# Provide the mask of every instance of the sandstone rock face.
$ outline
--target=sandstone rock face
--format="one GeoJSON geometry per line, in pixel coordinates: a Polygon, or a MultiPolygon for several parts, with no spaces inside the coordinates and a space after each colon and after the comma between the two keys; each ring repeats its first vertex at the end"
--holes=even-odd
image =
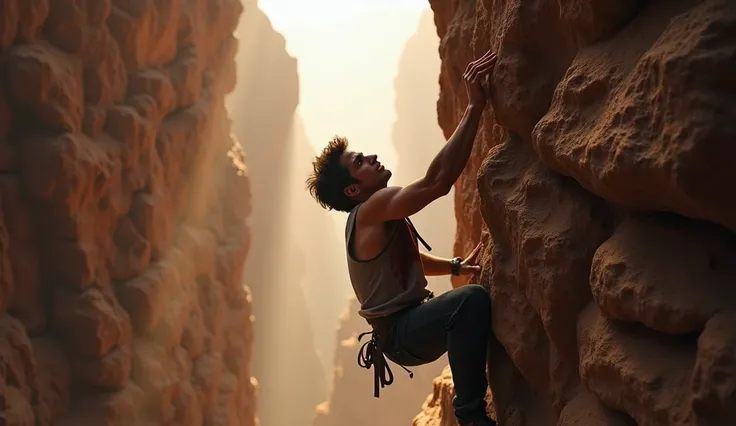
{"type": "Polygon", "coordinates": [[[89,0],[2,1],[0,31],[0,354],[0,423],[10,425],[255,425],[255,384],[250,373],[252,332],[250,291],[241,284],[242,269],[249,247],[249,230],[244,221],[251,209],[243,148],[230,134],[231,123],[223,99],[235,86],[235,28],[243,9],[238,0],[163,0],[155,1],[89,0]]]}
{"type": "Polygon", "coordinates": [[[370,330],[370,326],[358,315],[359,305],[357,299],[351,297],[345,310],[342,315],[338,332],[333,386],[330,398],[318,406],[313,426],[335,426],[410,425],[427,396],[427,390],[436,376],[441,373],[443,367],[447,365],[446,356],[428,365],[409,368],[414,374],[413,379],[399,366],[388,360],[389,365],[394,376],[394,382],[381,390],[379,399],[373,397],[373,369],[367,370],[357,365],[357,357],[361,347],[370,336],[364,336],[362,341],[358,341],[359,334],[370,330]]]}
{"type": "Polygon", "coordinates": [[[493,328],[497,339],[489,356],[489,375],[500,425],[723,425],[733,423],[736,381],[733,320],[736,243],[733,200],[728,189],[716,191],[719,184],[734,181],[726,161],[734,155],[729,140],[736,136],[736,89],[731,78],[736,67],[736,4],[727,0],[683,1],[476,1],[462,2],[431,1],[441,45],[442,67],[438,119],[447,137],[457,125],[468,98],[460,77],[468,62],[491,48],[500,54],[495,72],[488,82],[492,88],[492,105],[486,112],[473,157],[457,187],[458,245],[472,246],[478,233],[486,243],[481,280],[493,297],[493,328]]]}
{"type": "MultiPolygon", "coordinates": [[[[292,160],[296,150],[292,126],[299,93],[296,60],[287,53],[284,38],[273,29],[267,16],[254,6],[248,6],[236,33],[240,42],[237,56],[239,84],[227,102],[234,114],[233,129],[248,154],[248,167],[251,183],[253,211],[248,220],[252,232],[251,251],[245,265],[244,278],[252,290],[254,303],[254,334],[253,373],[259,383],[259,417],[264,426],[275,425],[307,426],[311,423],[315,406],[325,400],[327,393],[327,376],[318,356],[308,307],[302,287],[307,265],[302,261],[299,244],[303,242],[290,227],[290,219],[299,213],[292,204],[294,200],[290,190],[295,185],[300,186],[302,197],[306,193],[303,186],[305,175],[297,175],[292,169],[292,160]]],[[[337,326],[337,312],[334,319],[337,326]]]]}

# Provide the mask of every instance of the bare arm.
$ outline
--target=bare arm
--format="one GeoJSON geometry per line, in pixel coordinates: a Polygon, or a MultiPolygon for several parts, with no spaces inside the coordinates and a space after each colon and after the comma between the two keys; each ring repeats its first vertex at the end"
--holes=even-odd
{"type": "MultiPolygon", "coordinates": [[[[428,253],[420,252],[420,257],[423,267],[425,276],[430,276],[447,275],[451,274],[451,259],[434,256],[428,253]]],[[[467,257],[461,261],[458,271],[460,275],[465,275],[477,273],[481,271],[481,267],[475,262],[483,245],[479,243],[467,257]]]]}
{"type": "Polygon", "coordinates": [[[432,276],[451,275],[451,259],[443,258],[431,255],[431,254],[420,252],[420,256],[423,266],[425,276],[432,276]]]}
{"type": "Polygon", "coordinates": [[[425,176],[404,187],[389,187],[376,192],[363,205],[362,220],[367,224],[375,224],[410,216],[419,211],[438,198],[447,194],[464,169],[473,148],[483,111],[487,102],[480,81],[492,69],[496,59],[496,55],[489,52],[478,61],[471,63],[464,77],[468,86],[470,101],[458,126],[446,143],[429,165],[425,176]]]}

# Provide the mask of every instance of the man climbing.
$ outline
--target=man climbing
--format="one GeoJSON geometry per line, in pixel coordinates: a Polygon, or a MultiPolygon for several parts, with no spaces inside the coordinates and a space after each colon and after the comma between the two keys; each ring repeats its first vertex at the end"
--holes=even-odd
{"type": "Polygon", "coordinates": [[[406,186],[387,186],[392,173],[378,161],[376,156],[350,151],[346,138],[335,137],[314,161],[313,171],[307,179],[307,188],[322,207],[348,213],[346,225],[346,248],[349,273],[356,296],[361,305],[359,313],[372,327],[372,339],[361,348],[359,360],[365,368],[374,367],[375,396],[378,397],[378,387],[390,384],[394,380],[383,355],[402,366],[414,366],[434,362],[447,351],[455,388],[454,408],[456,417],[461,425],[486,426],[497,424],[485,414],[486,377],[485,373],[487,343],[490,331],[490,298],[488,292],[480,285],[464,285],[435,297],[427,288],[426,275],[468,275],[481,269],[474,262],[481,246],[476,247],[466,259],[444,259],[419,252],[417,239],[430,249],[414,228],[409,217],[448,193],[464,169],[473,147],[482,114],[488,100],[481,83],[493,69],[496,62],[496,54],[489,51],[482,57],[470,63],[463,74],[469,100],[463,116],[456,130],[430,164],[424,176],[406,186]]]}

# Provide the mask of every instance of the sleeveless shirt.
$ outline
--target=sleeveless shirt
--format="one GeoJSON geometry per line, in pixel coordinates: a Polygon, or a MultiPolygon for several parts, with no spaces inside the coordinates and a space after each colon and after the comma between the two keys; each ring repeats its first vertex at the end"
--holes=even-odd
{"type": "Polygon", "coordinates": [[[431,293],[427,288],[427,283],[420,257],[416,231],[406,218],[389,222],[390,235],[386,247],[377,255],[371,259],[359,260],[354,257],[353,245],[356,223],[356,216],[361,204],[351,210],[347,219],[345,232],[347,260],[349,275],[356,297],[361,305],[359,315],[368,320],[389,315],[428,297],[431,293]]]}

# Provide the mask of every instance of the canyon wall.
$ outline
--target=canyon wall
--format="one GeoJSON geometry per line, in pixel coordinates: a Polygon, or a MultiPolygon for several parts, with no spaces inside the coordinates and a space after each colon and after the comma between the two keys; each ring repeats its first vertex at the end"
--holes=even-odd
{"type": "Polygon", "coordinates": [[[255,425],[255,384],[249,372],[252,333],[249,289],[242,287],[242,267],[249,248],[249,231],[244,221],[250,210],[249,184],[242,147],[232,136],[223,97],[236,86],[234,57],[238,44],[233,35],[243,8],[238,0],[164,0],[154,1],[104,0],[15,0],[0,2],[0,204],[0,378],[0,423],[10,425],[255,425]]]}
{"type": "MultiPolygon", "coordinates": [[[[441,44],[442,67],[438,119],[447,137],[453,131],[468,100],[460,77],[468,62],[492,48],[500,57],[490,82],[493,103],[484,116],[473,158],[455,189],[465,197],[458,200],[459,223],[458,244],[469,248],[479,237],[486,241],[481,280],[493,297],[492,325],[496,337],[489,358],[489,376],[500,425],[731,425],[736,415],[736,332],[733,328],[736,304],[736,198],[731,196],[734,170],[728,163],[735,153],[730,142],[736,135],[736,3],[727,0],[575,1],[482,0],[453,2],[431,0],[441,44]]],[[[428,404],[422,417],[433,415],[428,404]]],[[[436,415],[434,424],[446,424],[436,415]]]]}
{"type": "MultiPolygon", "coordinates": [[[[250,177],[253,209],[248,221],[252,234],[251,251],[245,264],[244,279],[253,292],[254,336],[252,371],[259,383],[258,411],[261,423],[265,426],[290,425],[309,425],[314,415],[314,407],[327,397],[327,376],[316,351],[313,327],[302,286],[308,266],[298,238],[294,235],[293,218],[299,211],[291,189],[297,185],[308,196],[303,188],[304,177],[293,170],[298,141],[293,127],[295,111],[299,101],[299,86],[296,60],[288,54],[283,36],[274,30],[268,17],[253,5],[249,4],[236,32],[240,43],[237,56],[238,70],[238,86],[227,101],[233,116],[233,130],[248,154],[247,163],[250,177]]],[[[332,336],[337,325],[336,312],[334,326],[330,332],[332,336]]]]}

